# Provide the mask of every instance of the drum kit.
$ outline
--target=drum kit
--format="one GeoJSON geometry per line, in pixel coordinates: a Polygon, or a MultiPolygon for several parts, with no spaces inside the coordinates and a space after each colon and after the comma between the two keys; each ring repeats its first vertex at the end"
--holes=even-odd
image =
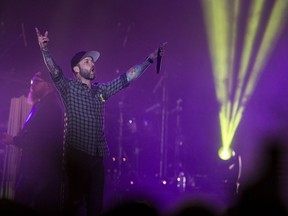
{"type": "Polygon", "coordinates": [[[156,182],[161,182],[165,179],[173,179],[173,184],[183,190],[185,189],[185,174],[182,169],[183,163],[181,160],[181,149],[183,145],[181,123],[182,99],[178,99],[174,108],[170,110],[163,103],[157,102],[144,108],[144,110],[137,110],[136,114],[123,108],[127,105],[119,101],[119,111],[117,125],[118,132],[115,141],[119,144],[113,146],[111,157],[109,158],[110,162],[108,166],[108,173],[110,178],[114,184],[125,184],[128,186],[132,184],[141,184],[149,179],[154,178],[156,182]],[[167,130],[171,130],[176,137],[168,142],[167,130]],[[168,128],[168,118],[172,122],[170,126],[174,128],[168,128]],[[181,177],[179,181],[179,176],[181,177]]]}

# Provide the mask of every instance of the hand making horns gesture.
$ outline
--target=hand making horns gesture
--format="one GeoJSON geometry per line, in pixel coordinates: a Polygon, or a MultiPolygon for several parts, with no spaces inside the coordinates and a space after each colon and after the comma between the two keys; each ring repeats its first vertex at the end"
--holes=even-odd
{"type": "Polygon", "coordinates": [[[44,35],[41,34],[37,27],[35,28],[38,40],[39,45],[41,49],[43,49],[47,47],[49,40],[48,35],[48,31],[46,31],[44,35]]]}

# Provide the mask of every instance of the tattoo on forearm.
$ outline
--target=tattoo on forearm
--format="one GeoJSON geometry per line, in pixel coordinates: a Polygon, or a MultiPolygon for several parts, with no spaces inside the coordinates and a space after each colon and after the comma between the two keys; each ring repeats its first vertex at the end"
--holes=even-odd
{"type": "Polygon", "coordinates": [[[42,52],[45,63],[49,71],[55,75],[59,73],[59,69],[57,65],[47,49],[43,49],[42,52]]]}
{"type": "Polygon", "coordinates": [[[148,67],[151,64],[147,61],[146,61],[141,64],[133,67],[128,70],[127,74],[127,78],[129,82],[134,80],[141,76],[148,67]]]}

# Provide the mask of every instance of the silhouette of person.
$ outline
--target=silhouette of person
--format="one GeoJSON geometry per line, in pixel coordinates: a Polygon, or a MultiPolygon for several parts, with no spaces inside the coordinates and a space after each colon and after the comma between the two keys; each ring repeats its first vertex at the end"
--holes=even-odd
{"type": "Polygon", "coordinates": [[[61,103],[51,80],[47,73],[37,72],[31,80],[31,84],[27,102],[32,103],[32,109],[25,122],[23,127],[15,137],[5,134],[3,141],[7,144],[12,144],[21,149],[21,158],[19,168],[18,179],[15,188],[15,192],[14,201],[18,204],[42,213],[46,212],[55,213],[60,213],[61,209],[62,168],[63,148],[63,137],[64,115],[61,103]]]}

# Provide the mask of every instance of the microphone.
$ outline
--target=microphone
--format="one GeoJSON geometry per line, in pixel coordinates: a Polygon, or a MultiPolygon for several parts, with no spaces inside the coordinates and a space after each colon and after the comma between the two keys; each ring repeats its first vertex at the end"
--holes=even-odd
{"type": "Polygon", "coordinates": [[[157,63],[156,67],[157,75],[160,71],[161,67],[162,55],[160,54],[163,48],[168,42],[165,42],[161,44],[158,49],[157,58],[157,63]]]}
{"type": "Polygon", "coordinates": [[[157,73],[157,75],[160,71],[161,66],[162,56],[160,54],[160,48],[158,48],[157,61],[156,69],[157,73]]]}

